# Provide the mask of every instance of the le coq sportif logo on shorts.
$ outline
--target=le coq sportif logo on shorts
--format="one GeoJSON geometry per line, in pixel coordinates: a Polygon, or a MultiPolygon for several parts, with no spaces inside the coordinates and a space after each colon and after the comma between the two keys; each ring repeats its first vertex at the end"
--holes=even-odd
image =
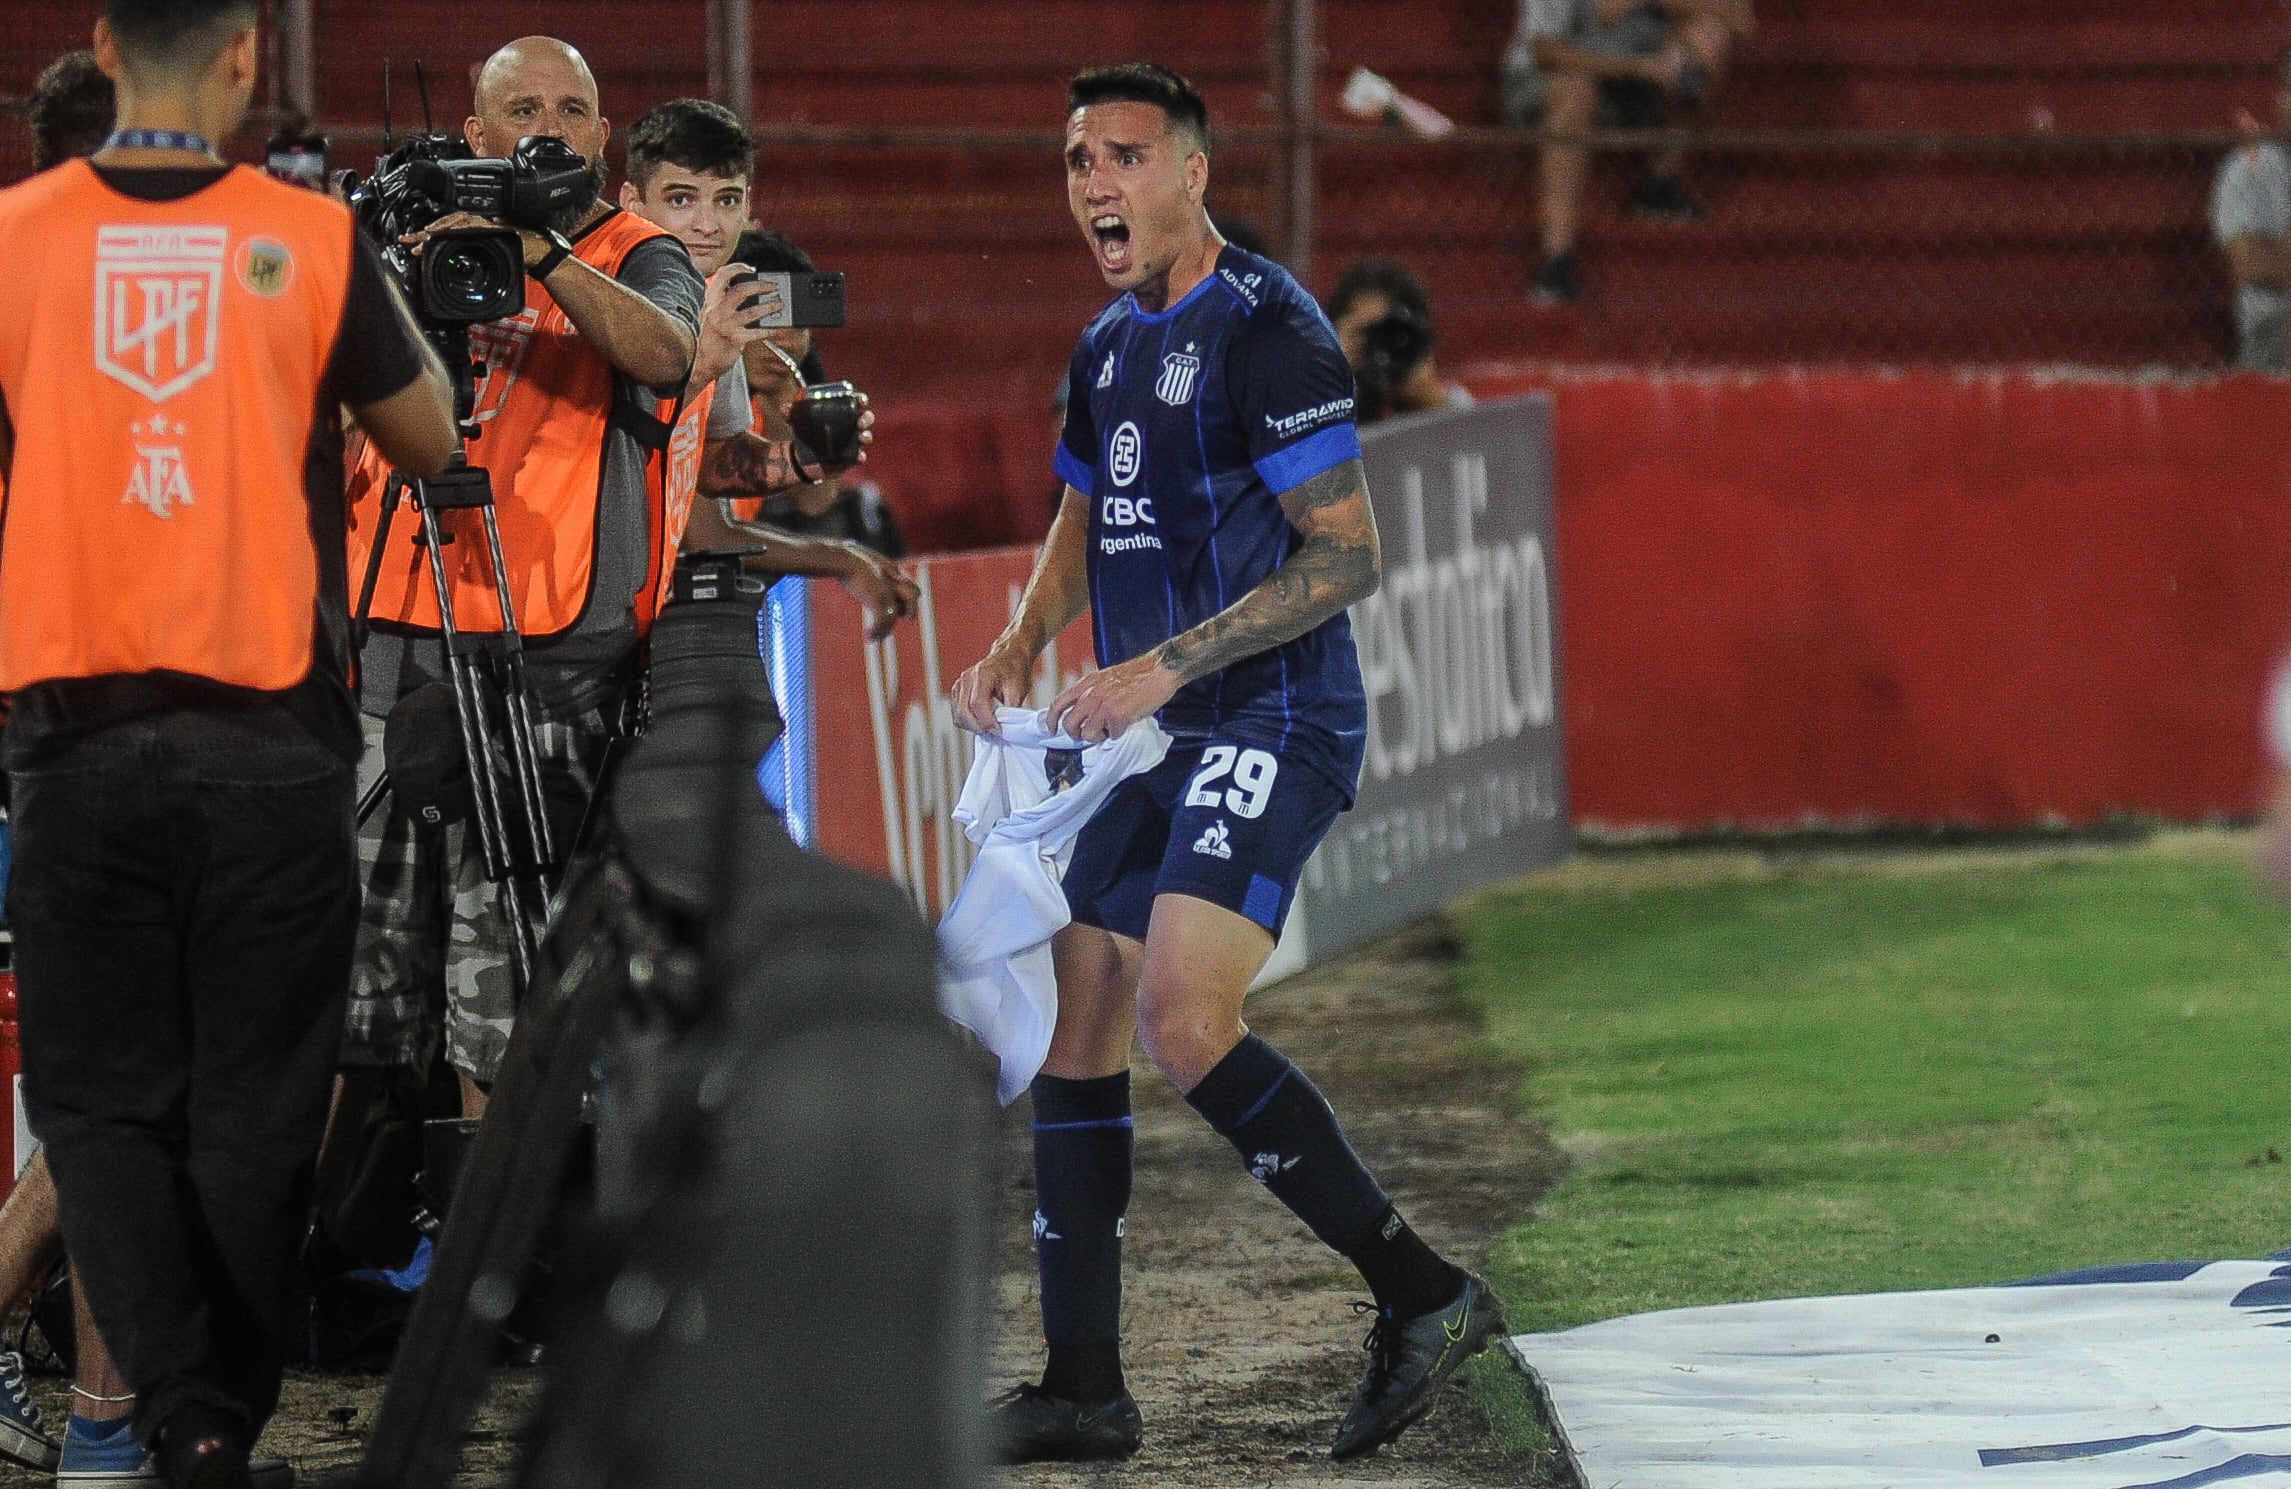
{"type": "Polygon", "coordinates": [[[1142,468],[1142,435],[1135,421],[1125,421],[1114,432],[1109,445],[1109,471],[1116,486],[1125,488],[1134,484],[1142,468]]]}
{"type": "Polygon", "coordinates": [[[229,229],[220,225],[113,225],[98,227],[94,295],[94,352],[97,369],[158,404],[200,382],[215,369],[229,229]]]}

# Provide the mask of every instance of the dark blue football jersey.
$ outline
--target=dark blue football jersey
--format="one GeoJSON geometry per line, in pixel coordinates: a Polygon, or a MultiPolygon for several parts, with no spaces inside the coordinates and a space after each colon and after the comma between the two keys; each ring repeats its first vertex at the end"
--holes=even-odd
{"type": "MultiPolygon", "coordinates": [[[[1362,452],[1353,419],[1354,381],[1331,325],[1313,298],[1279,265],[1228,245],[1210,276],[1162,313],[1147,313],[1127,294],[1103,312],[1082,337],[1072,362],[1066,423],[1054,467],[1064,482],[1093,499],[1088,566],[1097,661],[1102,667],[1135,657],[1225,609],[1266,579],[1302,542],[1277,497],[1362,452]]],[[[1365,738],[1365,698],[1348,616],[1341,612],[1301,637],[1190,683],[1159,714],[1164,727],[1178,740],[1217,734],[1263,747],[1325,773],[1350,796],[1358,783],[1365,738]]]]}

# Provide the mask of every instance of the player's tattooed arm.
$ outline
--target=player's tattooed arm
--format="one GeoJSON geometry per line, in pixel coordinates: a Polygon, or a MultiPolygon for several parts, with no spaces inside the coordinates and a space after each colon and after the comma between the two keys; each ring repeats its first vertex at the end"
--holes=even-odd
{"type": "Polygon", "coordinates": [[[1281,506],[1305,540],[1271,576],[1224,611],[1163,644],[1158,653],[1162,664],[1189,682],[1294,639],[1372,593],[1381,582],[1380,548],[1362,462],[1353,458],[1280,495],[1281,506]]]}

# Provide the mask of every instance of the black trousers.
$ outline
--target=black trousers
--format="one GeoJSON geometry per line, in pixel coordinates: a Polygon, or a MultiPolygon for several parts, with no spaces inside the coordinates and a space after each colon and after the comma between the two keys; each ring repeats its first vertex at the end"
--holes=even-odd
{"type": "Polygon", "coordinates": [[[111,726],[11,773],[17,857],[7,903],[16,938],[26,1111],[50,1158],[68,1251],[102,1336],[139,1399],[134,1430],[146,1444],[176,1409],[193,1402],[244,1418],[251,1443],[279,1400],[286,1304],[341,1035],[357,907],[351,767],[275,717],[183,711],[111,726]]]}

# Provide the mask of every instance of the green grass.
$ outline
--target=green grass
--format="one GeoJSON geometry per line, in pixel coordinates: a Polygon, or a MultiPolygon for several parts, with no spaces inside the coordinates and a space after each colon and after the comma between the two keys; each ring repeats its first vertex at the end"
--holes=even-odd
{"type": "Polygon", "coordinates": [[[1904,874],[1880,863],[1630,887],[1616,874],[1569,874],[1483,898],[1463,911],[1462,993],[1484,1013],[1487,1039],[1523,1067],[1522,1103],[1553,1130],[1572,1166],[1532,1219],[1506,1234],[1489,1256],[1514,1329],[1534,1332],[1650,1309],[1770,1297],[1979,1284],[2109,1261],[2263,1255],[2291,1244],[2291,1165],[2264,1161],[2267,1148],[2291,1148],[2291,914],[2260,899],[2240,851],[2149,848],[1992,860],[1904,874]]]}

